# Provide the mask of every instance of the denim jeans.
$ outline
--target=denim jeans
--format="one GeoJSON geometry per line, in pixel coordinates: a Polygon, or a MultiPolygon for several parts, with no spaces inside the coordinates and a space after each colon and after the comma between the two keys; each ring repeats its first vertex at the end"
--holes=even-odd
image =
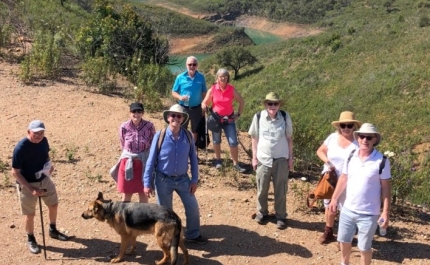
{"type": "Polygon", "coordinates": [[[195,195],[190,193],[190,185],[191,181],[187,174],[173,178],[157,171],[155,181],[156,196],[158,204],[162,205],[168,208],[173,209],[172,205],[173,195],[174,190],[178,194],[183,204],[185,209],[186,221],[186,229],[185,234],[186,238],[191,239],[197,238],[200,234],[200,216],[198,203],[196,199],[195,195]]]}
{"type": "MultiPolygon", "coordinates": [[[[225,125],[223,123],[222,127],[221,127],[225,134],[228,140],[229,145],[230,147],[234,147],[238,146],[237,135],[236,126],[235,122],[232,122],[225,125]]],[[[212,132],[213,142],[213,144],[220,144],[221,142],[221,130],[218,132],[212,132]]]]}
{"type": "Polygon", "coordinates": [[[344,243],[351,243],[353,239],[356,230],[358,227],[358,232],[357,236],[358,242],[358,248],[362,251],[366,251],[371,249],[372,242],[377,228],[377,221],[379,217],[378,215],[371,215],[359,214],[351,211],[343,207],[340,214],[339,220],[339,224],[337,240],[344,243]]]}

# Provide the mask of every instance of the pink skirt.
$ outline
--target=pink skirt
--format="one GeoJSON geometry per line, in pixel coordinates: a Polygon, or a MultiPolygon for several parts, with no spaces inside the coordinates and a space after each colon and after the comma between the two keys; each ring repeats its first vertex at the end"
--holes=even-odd
{"type": "Polygon", "coordinates": [[[127,158],[123,158],[120,162],[118,173],[118,175],[117,190],[122,193],[138,193],[143,192],[144,187],[142,182],[143,164],[139,159],[134,159],[133,162],[133,177],[131,180],[127,181],[125,178],[125,168],[127,160],[127,158]]]}

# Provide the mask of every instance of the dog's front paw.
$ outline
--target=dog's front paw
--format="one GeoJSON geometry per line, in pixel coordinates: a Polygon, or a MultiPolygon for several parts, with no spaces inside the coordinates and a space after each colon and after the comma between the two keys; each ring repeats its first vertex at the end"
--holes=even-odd
{"type": "Polygon", "coordinates": [[[111,260],[110,262],[113,263],[117,263],[122,261],[122,258],[118,256],[112,259],[111,260]]]}

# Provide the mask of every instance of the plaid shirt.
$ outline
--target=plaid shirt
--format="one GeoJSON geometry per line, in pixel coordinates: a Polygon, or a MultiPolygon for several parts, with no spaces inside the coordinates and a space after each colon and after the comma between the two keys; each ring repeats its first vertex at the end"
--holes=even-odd
{"type": "Polygon", "coordinates": [[[122,149],[135,154],[146,151],[150,149],[153,138],[155,134],[155,128],[152,122],[146,121],[142,119],[137,128],[131,120],[123,123],[120,127],[119,134],[121,146],[122,149]]]}

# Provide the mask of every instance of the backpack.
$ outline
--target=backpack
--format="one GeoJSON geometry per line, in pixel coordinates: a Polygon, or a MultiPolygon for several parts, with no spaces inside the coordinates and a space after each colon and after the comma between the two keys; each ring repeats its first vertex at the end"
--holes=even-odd
{"type": "MultiPolygon", "coordinates": [[[[157,146],[157,158],[160,152],[161,148],[161,147],[164,141],[165,136],[166,128],[165,128],[160,131],[160,135],[158,139],[157,146]]],[[[191,134],[189,130],[185,129],[184,128],[188,141],[188,142],[191,146],[191,143],[193,143],[193,139],[191,134]]],[[[191,147],[190,150],[191,152],[191,147]]],[[[181,129],[183,129],[182,127],[181,129]]]]}
{"type": "Polygon", "coordinates": [[[203,116],[198,124],[197,135],[196,144],[195,142],[196,147],[200,149],[204,149],[210,144],[210,140],[208,132],[206,126],[206,121],[205,116],[203,116]]]}
{"type": "MultiPolygon", "coordinates": [[[[281,110],[279,110],[281,113],[284,119],[286,125],[287,121],[287,113],[285,111],[281,110]]],[[[257,128],[259,128],[259,122],[261,115],[261,111],[256,114],[257,116],[257,128]]]]}
{"type": "MultiPolygon", "coordinates": [[[[319,182],[315,190],[310,193],[307,198],[307,205],[310,209],[317,199],[331,199],[335,189],[338,179],[336,173],[333,171],[328,171],[322,174],[319,182]]],[[[384,169],[387,157],[383,155],[379,168],[379,175],[382,174],[383,169],[384,169]]],[[[357,149],[353,149],[349,155],[347,160],[347,164],[348,164],[356,150],[357,149]]]]}

